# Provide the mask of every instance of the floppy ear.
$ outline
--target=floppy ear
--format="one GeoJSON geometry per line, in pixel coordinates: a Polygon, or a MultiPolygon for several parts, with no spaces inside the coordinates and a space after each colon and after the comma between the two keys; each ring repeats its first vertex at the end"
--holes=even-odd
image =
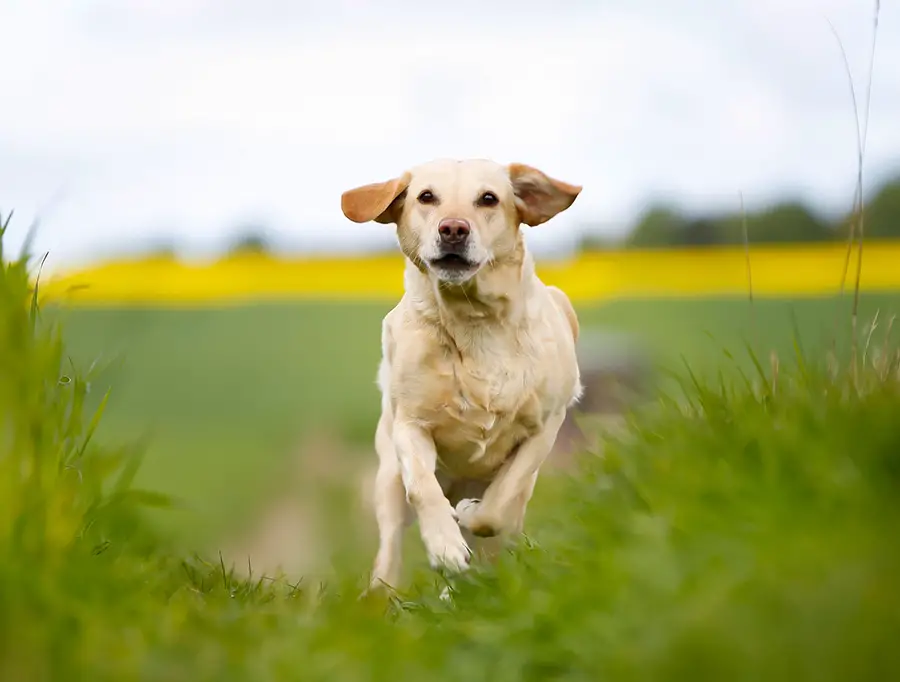
{"type": "Polygon", "coordinates": [[[582,188],[549,177],[538,169],[518,163],[508,165],[508,172],[516,198],[516,203],[522,223],[532,226],[542,224],[572,205],[582,188]]]}
{"type": "Polygon", "coordinates": [[[352,221],[358,223],[374,221],[385,224],[396,222],[397,214],[395,200],[405,192],[410,182],[410,175],[407,171],[400,177],[385,182],[366,185],[343,192],[341,199],[341,207],[345,216],[352,221]]]}

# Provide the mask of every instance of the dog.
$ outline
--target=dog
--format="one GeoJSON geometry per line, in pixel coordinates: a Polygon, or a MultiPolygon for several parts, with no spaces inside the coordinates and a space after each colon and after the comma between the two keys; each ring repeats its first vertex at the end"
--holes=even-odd
{"type": "Polygon", "coordinates": [[[575,348],[580,325],[566,293],[539,280],[520,225],[539,226],[571,206],[583,188],[551,178],[538,169],[517,162],[506,166],[487,160],[436,160],[410,169],[399,177],[345,191],[341,199],[343,213],[351,222],[393,224],[406,261],[403,298],[382,320],[382,358],[376,379],[383,399],[375,436],[378,465],[373,494],[380,541],[368,590],[386,586],[396,589],[401,576],[402,531],[416,518],[431,567],[453,574],[466,570],[479,543],[519,535],[540,469],[550,453],[568,410],[583,392],[575,348]]]}

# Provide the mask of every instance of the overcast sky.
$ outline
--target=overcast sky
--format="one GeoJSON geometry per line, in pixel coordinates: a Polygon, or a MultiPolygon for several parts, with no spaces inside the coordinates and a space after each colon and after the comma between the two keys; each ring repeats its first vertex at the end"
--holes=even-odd
{"type": "MultiPolygon", "coordinates": [[[[139,243],[174,241],[193,254],[220,248],[242,222],[263,222],[293,245],[326,250],[363,249],[393,242],[389,226],[350,224],[340,213],[339,194],[352,186],[392,177],[410,165],[437,157],[484,157],[532,164],[564,180],[585,186],[573,209],[549,224],[529,231],[529,241],[539,252],[568,247],[585,223],[610,232],[623,230],[650,199],[672,197],[688,209],[737,207],[741,191],[749,207],[795,195],[835,212],[851,205],[855,170],[855,133],[847,80],[827,16],[844,41],[861,96],[866,86],[873,4],[867,0],[515,0],[428,2],[405,0],[166,0],[0,0],[0,211],[17,210],[8,246],[17,247],[36,214],[43,218],[34,249],[50,252],[50,264],[69,264],[139,243]]],[[[900,7],[890,0],[883,3],[876,59],[866,169],[873,182],[900,166],[900,7]]]]}

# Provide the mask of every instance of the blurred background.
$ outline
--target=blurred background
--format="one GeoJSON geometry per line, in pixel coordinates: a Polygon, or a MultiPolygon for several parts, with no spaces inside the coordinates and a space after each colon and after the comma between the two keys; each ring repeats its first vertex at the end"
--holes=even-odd
{"type": "MultiPolygon", "coordinates": [[[[478,157],[525,162],[585,189],[572,209],[526,234],[544,279],[569,291],[583,322],[582,360],[591,388],[585,410],[620,415],[637,396],[653,399],[666,370],[716,371],[730,354],[737,369],[750,365],[744,343],[765,359],[791,356],[797,331],[808,350],[844,343],[851,300],[841,296],[857,173],[857,130],[846,65],[853,75],[865,136],[866,251],[862,274],[861,320],[888,319],[900,306],[900,13],[891,5],[882,11],[870,102],[867,87],[872,31],[871,9],[857,0],[633,0],[617,2],[474,2],[223,0],[34,0],[0,3],[0,211],[15,211],[5,242],[13,251],[28,243],[37,257],[47,253],[41,289],[45,304],[64,314],[73,361],[92,374],[94,404],[112,387],[101,438],[147,448],[141,484],[178,495],[184,507],[160,518],[186,545],[220,549],[237,563],[309,573],[352,548],[370,548],[373,528],[365,495],[375,458],[371,445],[379,403],[375,382],[381,319],[402,294],[402,264],[390,226],[351,224],[339,212],[340,193],[436,157],[478,157]]],[[[554,461],[564,470],[585,442],[570,419],[554,461]]],[[[845,279],[855,280],[855,255],[845,279]]]]}

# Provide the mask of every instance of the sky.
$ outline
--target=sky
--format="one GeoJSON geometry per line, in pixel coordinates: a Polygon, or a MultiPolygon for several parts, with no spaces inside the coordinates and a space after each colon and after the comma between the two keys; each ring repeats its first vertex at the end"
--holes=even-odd
{"type": "MultiPolygon", "coordinates": [[[[16,210],[6,247],[18,250],[32,221],[40,219],[32,251],[49,253],[48,266],[67,267],[148,245],[174,244],[188,257],[202,258],[220,250],[248,224],[263,225],[274,239],[297,251],[360,252],[396,243],[390,226],[350,223],[340,212],[340,193],[352,187],[393,177],[412,165],[438,157],[476,157],[529,164],[585,189],[572,209],[526,235],[532,249],[543,254],[566,253],[584,230],[621,235],[651,202],[666,200],[691,211],[738,210],[741,194],[749,209],[787,198],[800,198],[827,212],[845,211],[852,203],[856,170],[856,133],[848,80],[831,24],[841,37],[863,105],[871,46],[874,3],[867,0],[516,0],[425,2],[409,0],[88,0],[0,0],[0,212],[16,210]]],[[[886,1],[880,17],[864,172],[872,185],[900,168],[900,6],[886,1]]]]}

